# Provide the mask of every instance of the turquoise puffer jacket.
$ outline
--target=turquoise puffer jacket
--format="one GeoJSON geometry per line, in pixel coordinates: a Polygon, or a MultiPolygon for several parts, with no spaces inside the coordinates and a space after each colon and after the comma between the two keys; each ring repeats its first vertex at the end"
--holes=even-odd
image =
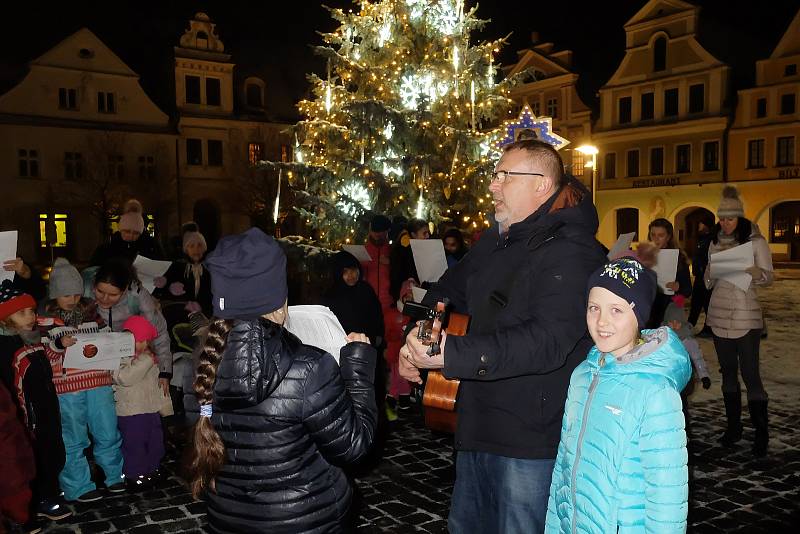
{"type": "Polygon", "coordinates": [[[572,374],[562,426],[562,432],[552,479],[545,529],[547,533],[598,533],[685,532],[688,507],[688,481],[686,439],[680,393],[692,375],[689,357],[677,335],[667,327],[641,332],[645,342],[620,358],[600,353],[595,346],[572,374]]]}

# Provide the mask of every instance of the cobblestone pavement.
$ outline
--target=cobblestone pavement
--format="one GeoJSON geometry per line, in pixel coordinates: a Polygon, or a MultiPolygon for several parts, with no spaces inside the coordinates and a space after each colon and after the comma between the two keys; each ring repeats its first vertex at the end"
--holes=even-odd
{"type": "MultiPolygon", "coordinates": [[[[723,449],[714,441],[723,431],[724,417],[713,345],[706,338],[701,341],[713,382],[712,390],[696,390],[691,403],[691,453],[693,477],[688,531],[699,533],[767,533],[800,532],[800,383],[797,358],[800,341],[797,325],[800,321],[800,279],[784,276],[786,280],[761,293],[770,329],[769,338],[762,346],[762,374],[770,396],[770,451],[767,459],[755,460],[749,454],[753,431],[745,417],[745,438],[732,450],[723,449]]],[[[450,438],[433,435],[423,427],[419,416],[404,413],[394,427],[384,449],[383,460],[373,468],[362,466],[357,476],[358,495],[355,505],[358,511],[357,532],[368,533],[445,532],[447,512],[454,476],[450,438]]],[[[45,531],[49,533],[77,532],[82,533],[127,532],[133,533],[200,532],[204,524],[204,503],[193,501],[176,474],[176,454],[172,453],[165,466],[168,477],[147,493],[114,495],[99,502],[72,506],[77,514],[68,520],[49,524],[45,531]]]]}
{"type": "MultiPolygon", "coordinates": [[[[722,432],[723,416],[720,402],[703,401],[692,406],[694,422],[692,444],[694,476],[690,514],[690,533],[775,533],[796,531],[800,521],[800,410],[799,404],[773,403],[770,410],[772,437],[768,459],[754,460],[749,455],[751,433],[746,431],[744,438],[732,452],[710,444],[722,432]]],[[[398,421],[387,443],[383,460],[377,468],[358,478],[359,497],[356,504],[360,510],[357,531],[364,533],[446,532],[446,517],[454,476],[450,438],[435,436],[423,428],[419,417],[408,415],[398,421]]],[[[50,523],[44,532],[53,533],[77,532],[82,533],[127,532],[138,534],[154,534],[162,532],[200,532],[204,523],[204,504],[193,501],[175,474],[176,462],[172,460],[165,465],[169,477],[152,490],[144,493],[109,496],[101,502],[73,505],[76,517],[57,523],[50,523]]]]}

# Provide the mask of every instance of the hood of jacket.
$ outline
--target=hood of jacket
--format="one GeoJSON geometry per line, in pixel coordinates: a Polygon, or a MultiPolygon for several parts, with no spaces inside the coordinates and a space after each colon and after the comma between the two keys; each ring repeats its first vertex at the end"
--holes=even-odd
{"type": "Polygon", "coordinates": [[[214,405],[227,410],[234,410],[254,406],[261,403],[275,391],[291,367],[294,355],[301,345],[300,341],[283,327],[263,318],[252,320],[236,320],[228,335],[222,357],[217,370],[214,391],[214,405]]]}
{"type": "MultiPolygon", "coordinates": [[[[621,357],[605,354],[605,367],[611,367],[615,373],[624,374],[646,374],[663,376],[673,384],[678,391],[682,390],[686,385],[691,377],[692,371],[688,354],[677,334],[671,328],[665,327],[651,330],[642,330],[641,334],[643,342],[621,357]]],[[[591,351],[587,359],[591,367],[600,368],[600,360],[603,355],[595,346],[591,351]]]]}
{"type": "Polygon", "coordinates": [[[598,246],[595,236],[599,225],[597,211],[591,200],[591,195],[584,185],[568,174],[568,183],[558,189],[539,209],[522,221],[511,225],[507,233],[500,235],[499,244],[505,239],[508,243],[526,239],[528,247],[535,248],[556,236],[565,237],[576,243],[593,247],[598,246]]]}

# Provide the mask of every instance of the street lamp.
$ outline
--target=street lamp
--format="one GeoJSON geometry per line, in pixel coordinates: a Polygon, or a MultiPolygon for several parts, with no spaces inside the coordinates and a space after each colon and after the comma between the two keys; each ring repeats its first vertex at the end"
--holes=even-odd
{"type": "Polygon", "coordinates": [[[593,158],[591,161],[586,163],[584,167],[591,167],[592,170],[591,181],[592,203],[596,205],[596,177],[597,173],[596,166],[596,158],[599,151],[597,147],[592,145],[582,145],[574,149],[584,155],[589,155],[593,158]]]}

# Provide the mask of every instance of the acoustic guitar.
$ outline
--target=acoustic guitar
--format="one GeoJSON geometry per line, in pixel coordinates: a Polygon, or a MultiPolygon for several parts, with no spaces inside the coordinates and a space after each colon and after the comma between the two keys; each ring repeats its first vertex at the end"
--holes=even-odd
{"type": "MultiPolygon", "coordinates": [[[[429,370],[427,377],[422,402],[424,409],[425,426],[432,430],[450,433],[454,433],[457,421],[456,404],[459,383],[457,379],[446,379],[440,370],[429,370]]],[[[422,343],[428,346],[427,355],[432,356],[440,353],[440,342],[442,329],[449,335],[460,336],[465,335],[469,324],[469,316],[447,311],[447,301],[437,303],[435,307],[431,310],[427,319],[421,320],[417,323],[419,327],[417,337],[422,343]]]]}

